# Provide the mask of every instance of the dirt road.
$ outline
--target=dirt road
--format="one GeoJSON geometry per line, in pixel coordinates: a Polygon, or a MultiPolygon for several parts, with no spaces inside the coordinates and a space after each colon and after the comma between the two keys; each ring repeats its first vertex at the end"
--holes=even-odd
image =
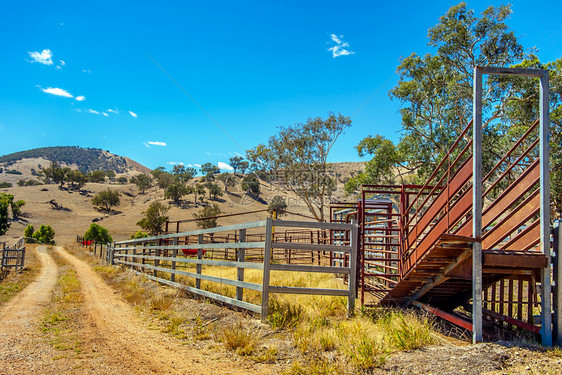
{"type": "Polygon", "coordinates": [[[176,339],[149,327],[142,321],[131,307],[119,298],[113,290],[85,263],[67,252],[61,247],[56,247],[55,251],[74,268],[81,284],[84,301],[80,308],[79,319],[75,324],[76,330],[75,335],[80,341],[81,352],[75,355],[62,356],[48,344],[42,334],[39,324],[43,311],[57,280],[57,265],[44,246],[37,249],[42,265],[41,275],[37,279],[6,305],[0,312],[0,374],[62,373],[83,374],[263,374],[274,373],[272,366],[253,364],[215,353],[193,349],[176,339]]]}
{"type": "Polygon", "coordinates": [[[43,340],[41,332],[38,326],[45,306],[49,303],[52,291],[56,283],[58,273],[56,264],[51,256],[47,252],[47,246],[39,246],[36,251],[41,263],[41,272],[37,279],[2,307],[0,311],[0,366],[0,374],[53,372],[52,359],[57,352],[43,340]]]}

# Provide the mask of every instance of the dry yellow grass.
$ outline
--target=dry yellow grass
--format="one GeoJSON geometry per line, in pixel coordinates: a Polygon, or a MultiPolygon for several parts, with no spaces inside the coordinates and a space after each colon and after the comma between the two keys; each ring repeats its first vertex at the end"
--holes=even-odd
{"type": "Polygon", "coordinates": [[[3,280],[0,280],[0,306],[11,298],[34,280],[40,271],[41,265],[35,251],[36,245],[26,245],[25,264],[23,270],[19,271],[11,270],[3,280]]]}

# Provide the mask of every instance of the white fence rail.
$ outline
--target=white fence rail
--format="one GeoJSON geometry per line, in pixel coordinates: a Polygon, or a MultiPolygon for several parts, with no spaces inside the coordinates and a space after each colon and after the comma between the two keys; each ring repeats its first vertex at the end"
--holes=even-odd
{"type": "Polygon", "coordinates": [[[358,228],[355,223],[343,224],[273,220],[269,218],[265,220],[240,224],[116,242],[108,248],[106,260],[110,263],[124,265],[152,280],[185,290],[189,292],[261,314],[262,320],[266,320],[268,315],[269,296],[274,293],[343,296],[347,297],[349,315],[353,314],[355,308],[358,235],[358,228]],[[348,275],[349,282],[346,289],[328,289],[270,285],[270,271],[303,272],[315,272],[348,275]],[[334,245],[282,242],[272,242],[273,234],[276,227],[307,228],[344,231],[349,231],[349,243],[334,245]],[[349,256],[348,267],[338,267],[314,265],[272,264],[271,257],[273,249],[301,250],[344,253],[349,256]],[[209,282],[236,287],[236,294],[235,298],[201,289],[201,280],[209,282]],[[236,268],[236,279],[232,279],[202,274],[203,266],[214,266],[236,268]],[[204,259],[206,250],[216,250],[225,249],[225,259],[231,250],[233,260],[204,259]],[[244,277],[246,269],[262,270],[262,284],[246,282],[244,277]],[[243,300],[245,289],[261,292],[261,305],[253,304],[243,300]],[[214,235],[228,232],[237,232],[238,242],[213,242],[214,235]],[[254,242],[246,242],[246,231],[265,232],[264,241],[254,242]],[[257,261],[246,257],[246,251],[250,249],[254,252],[259,250],[263,256],[257,261]],[[176,274],[194,280],[194,287],[177,282],[176,274]],[[197,243],[189,243],[188,238],[197,236],[197,243]],[[195,272],[191,269],[185,270],[190,265],[195,265],[195,272]]]}

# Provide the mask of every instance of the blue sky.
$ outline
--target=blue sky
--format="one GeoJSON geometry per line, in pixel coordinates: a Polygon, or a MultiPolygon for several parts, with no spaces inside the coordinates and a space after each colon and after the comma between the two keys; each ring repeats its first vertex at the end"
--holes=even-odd
{"type": "MultiPolygon", "coordinates": [[[[399,103],[390,100],[387,93],[397,82],[395,71],[401,57],[431,51],[427,46],[427,32],[455,1],[400,1],[390,2],[368,1],[251,1],[133,1],[115,1],[21,1],[4,3],[0,18],[2,52],[0,62],[0,155],[37,147],[68,145],[101,148],[133,159],[151,168],[175,162],[194,164],[227,162],[230,157],[267,140],[281,126],[287,126],[317,116],[326,117],[330,111],[353,117],[353,125],[340,139],[332,151],[330,161],[359,161],[354,146],[367,135],[378,133],[397,141],[400,129],[399,103]],[[371,97],[370,101],[358,112],[359,108],[371,97]]],[[[514,13],[508,22],[526,47],[538,46],[540,60],[549,61],[562,57],[562,21],[562,1],[511,1],[514,13]]],[[[498,1],[471,1],[467,5],[479,13],[489,5],[500,5],[498,1]]]]}

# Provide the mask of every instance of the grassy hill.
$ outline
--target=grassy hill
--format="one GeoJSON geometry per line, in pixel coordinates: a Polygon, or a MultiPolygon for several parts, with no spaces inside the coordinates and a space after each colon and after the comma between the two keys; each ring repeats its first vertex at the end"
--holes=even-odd
{"type": "Polygon", "coordinates": [[[136,170],[140,172],[145,172],[149,169],[127,158],[112,154],[104,150],[93,148],[83,148],[76,146],[59,146],[57,147],[47,147],[28,150],[0,156],[0,165],[5,168],[9,168],[18,162],[27,159],[41,159],[76,168],[85,173],[96,170],[113,171],[116,173],[126,173],[131,170],[136,170]]]}

